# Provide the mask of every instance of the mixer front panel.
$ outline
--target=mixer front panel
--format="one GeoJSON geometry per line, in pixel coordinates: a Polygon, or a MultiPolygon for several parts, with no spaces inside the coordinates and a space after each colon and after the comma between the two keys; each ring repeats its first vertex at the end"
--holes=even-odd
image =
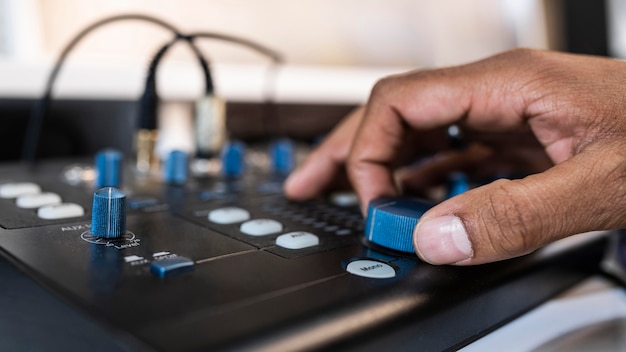
{"type": "MultiPolygon", "coordinates": [[[[15,198],[0,199],[0,245],[3,255],[56,295],[69,302],[85,314],[118,332],[114,338],[134,339],[147,349],[181,351],[215,348],[261,347],[290,349],[338,346],[365,346],[373,338],[385,339],[400,325],[425,349],[457,348],[554,295],[593,272],[601,256],[601,242],[549,256],[529,256],[510,261],[470,268],[436,267],[421,262],[413,255],[387,250],[367,243],[363,237],[364,221],[356,205],[321,200],[305,203],[290,202],[281,195],[281,177],[249,174],[240,179],[214,178],[197,179],[178,186],[168,185],[156,178],[143,179],[126,174],[121,189],[126,195],[126,229],[122,237],[106,238],[93,235],[91,224],[93,187],[89,184],[70,185],[62,176],[68,162],[50,162],[35,166],[9,165],[1,168],[0,185],[40,186],[39,194],[54,193],[62,197],[61,204],[75,205],[41,214],[40,208],[20,208],[15,198]],[[446,316],[446,334],[434,323],[446,316]],[[519,294],[524,285],[543,287],[519,294]],[[468,319],[477,310],[485,309],[488,314],[468,319]],[[62,217],[50,219],[47,214],[62,217]]],[[[27,201],[44,201],[47,195],[27,201]]],[[[0,189],[10,195],[12,188],[0,189]]]]}

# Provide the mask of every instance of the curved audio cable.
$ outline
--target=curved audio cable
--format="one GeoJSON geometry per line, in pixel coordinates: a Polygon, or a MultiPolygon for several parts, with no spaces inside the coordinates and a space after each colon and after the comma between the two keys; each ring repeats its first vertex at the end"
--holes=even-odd
{"type": "MultiPolygon", "coordinates": [[[[153,148],[155,144],[148,141],[154,140],[156,134],[148,131],[156,131],[158,96],[156,92],[156,73],[158,64],[164,55],[175,42],[181,40],[186,40],[192,43],[199,38],[212,39],[237,44],[248,48],[270,59],[272,63],[266,81],[265,97],[266,106],[270,105],[273,100],[276,70],[277,66],[283,62],[282,56],[275,51],[255,42],[239,37],[213,32],[195,32],[188,35],[179,36],[162,47],[152,59],[141,104],[142,110],[137,146],[144,150],[137,149],[137,163],[138,171],[144,173],[148,171],[153,163],[147,156],[155,154],[147,148],[153,148]]],[[[207,63],[204,67],[207,85],[204,96],[196,102],[195,113],[195,126],[196,158],[201,159],[210,159],[219,155],[227,139],[226,132],[226,115],[225,102],[214,94],[213,85],[207,63]]]]}
{"type": "Polygon", "coordinates": [[[57,59],[53,68],[49,73],[45,87],[44,93],[41,98],[36,101],[30,116],[26,132],[22,153],[22,160],[31,162],[35,160],[38,144],[43,122],[45,119],[52,96],[53,88],[59,73],[68,55],[79,42],[86,36],[94,30],[100,27],[113,22],[130,20],[135,21],[142,21],[154,24],[168,30],[176,35],[180,35],[178,28],[167,22],[157,18],[140,14],[125,14],[108,17],[98,21],[88,26],[81,31],[65,46],[57,59]]]}
{"type": "Polygon", "coordinates": [[[157,164],[155,153],[155,147],[157,139],[158,128],[157,124],[158,116],[158,96],[156,88],[156,80],[157,68],[160,62],[170,48],[180,40],[187,41],[196,55],[202,70],[205,81],[205,96],[213,95],[214,87],[212,78],[208,62],[201,52],[188,36],[178,35],[159,49],[150,62],[143,92],[139,104],[139,111],[137,131],[135,138],[136,160],[136,167],[138,172],[145,174],[149,172],[153,165],[157,164]]]}
{"type": "MultiPolygon", "coordinates": [[[[156,60],[152,59],[150,72],[156,72],[156,67],[160,59],[174,42],[183,39],[188,42],[198,57],[206,78],[205,97],[213,97],[213,86],[208,64],[194,43],[194,38],[207,38],[235,43],[245,46],[270,58],[273,64],[272,69],[267,76],[274,79],[277,65],[283,61],[281,56],[276,52],[255,42],[243,38],[212,32],[196,32],[189,35],[184,35],[174,26],[164,21],[154,17],[138,14],[123,14],[102,19],[86,27],[80,32],[64,47],[48,77],[43,96],[36,102],[28,122],[22,154],[22,161],[35,161],[41,131],[52,97],[52,91],[57,77],[67,57],[71,51],[87,34],[100,27],[109,23],[126,20],[136,20],[148,22],[162,27],[177,35],[171,42],[167,44],[157,53],[156,60]]],[[[140,117],[140,124],[150,128],[155,127],[156,119],[152,120],[156,113],[156,105],[157,100],[154,75],[148,75],[153,77],[147,79],[144,94],[149,96],[154,94],[153,98],[142,98],[142,109],[155,111],[150,113],[151,117],[140,117]]],[[[202,112],[217,112],[224,116],[223,102],[217,102],[212,99],[202,99],[197,109],[201,115],[208,115],[202,112]]],[[[268,78],[266,102],[272,101],[274,92],[268,88],[275,86],[268,78]]],[[[154,140],[152,135],[144,138],[154,140]]],[[[203,120],[197,116],[196,121],[203,120]]]]}
{"type": "MultiPolygon", "coordinates": [[[[187,36],[193,39],[198,38],[209,39],[228,42],[240,45],[248,48],[270,59],[271,63],[266,72],[264,92],[264,102],[262,114],[262,125],[266,130],[266,134],[270,134],[267,129],[269,118],[278,116],[278,110],[275,105],[276,85],[276,80],[280,66],[284,63],[284,58],[280,53],[258,43],[247,39],[228,35],[209,32],[193,32],[187,36]]],[[[197,107],[197,111],[201,112],[210,108],[217,109],[221,104],[210,104],[206,98],[204,102],[200,101],[197,107]]],[[[210,148],[206,145],[199,145],[200,151],[198,157],[207,156],[207,152],[210,148]]],[[[273,131],[281,131],[280,119],[276,118],[276,124],[272,128],[273,131]]],[[[195,122],[200,123],[202,120],[199,115],[195,122]]],[[[196,127],[196,133],[201,133],[202,129],[196,127]]],[[[201,136],[197,136],[197,139],[203,140],[201,136]]]]}

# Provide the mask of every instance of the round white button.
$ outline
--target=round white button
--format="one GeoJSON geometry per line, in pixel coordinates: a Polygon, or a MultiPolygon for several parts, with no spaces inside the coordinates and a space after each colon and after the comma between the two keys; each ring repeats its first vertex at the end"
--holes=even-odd
{"type": "Polygon", "coordinates": [[[300,249],[315,246],[319,244],[319,238],[315,235],[307,232],[301,231],[297,231],[281,235],[276,238],[276,245],[284,248],[293,249],[300,249]]]}
{"type": "Polygon", "coordinates": [[[40,186],[34,183],[28,182],[16,182],[14,183],[7,183],[0,186],[0,198],[16,198],[23,195],[36,194],[41,192],[40,186]]]}
{"type": "Polygon", "coordinates": [[[250,219],[250,214],[247,210],[236,207],[226,207],[211,211],[208,215],[208,220],[215,223],[220,224],[231,224],[245,221],[250,219]]]}
{"type": "Polygon", "coordinates": [[[348,207],[355,206],[359,204],[359,200],[355,193],[349,192],[338,192],[337,193],[333,193],[330,197],[333,204],[340,207],[348,207]]]}
{"type": "Polygon", "coordinates": [[[57,204],[61,203],[61,198],[58,194],[49,192],[44,192],[44,193],[25,195],[21,196],[16,199],[16,203],[17,207],[26,209],[30,209],[37,208],[48,205],[57,204]]]}
{"type": "Polygon", "coordinates": [[[243,223],[240,227],[240,231],[245,234],[252,236],[263,236],[275,233],[282,231],[282,225],[280,222],[270,219],[255,219],[243,223]]]}
{"type": "Polygon", "coordinates": [[[346,271],[352,274],[364,277],[371,278],[381,279],[386,278],[391,278],[395,277],[396,273],[394,268],[387,264],[379,261],[360,259],[362,260],[356,260],[349,263],[346,268],[346,271]]]}
{"type": "Polygon", "coordinates": [[[39,208],[37,213],[39,218],[49,220],[69,218],[75,217],[79,217],[84,215],[84,209],[79,204],[71,203],[62,203],[58,204],[50,205],[39,208]]]}

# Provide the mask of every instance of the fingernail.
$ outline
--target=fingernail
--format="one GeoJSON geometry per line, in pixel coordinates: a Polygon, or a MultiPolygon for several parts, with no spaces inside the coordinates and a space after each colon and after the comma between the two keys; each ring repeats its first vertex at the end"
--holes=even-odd
{"type": "Polygon", "coordinates": [[[451,216],[443,216],[419,222],[414,231],[414,245],[419,256],[424,260],[432,264],[453,264],[462,262],[471,259],[473,255],[472,245],[462,222],[459,217],[451,216]]]}

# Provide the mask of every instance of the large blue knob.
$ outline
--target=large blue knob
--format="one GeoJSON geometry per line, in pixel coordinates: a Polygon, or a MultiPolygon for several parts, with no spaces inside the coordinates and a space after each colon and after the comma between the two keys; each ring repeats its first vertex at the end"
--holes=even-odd
{"type": "Polygon", "coordinates": [[[111,149],[106,149],[96,154],[95,161],[96,176],[95,181],[95,188],[110,187],[119,187],[121,183],[122,166],[123,156],[119,151],[111,149]]]}
{"type": "Polygon", "coordinates": [[[232,141],[225,144],[222,150],[222,171],[225,176],[231,178],[239,177],[243,175],[245,167],[245,146],[242,142],[236,141],[232,141]]]}
{"type": "Polygon", "coordinates": [[[385,197],[372,200],[369,205],[365,233],[366,238],[373,243],[384,247],[400,251],[413,253],[415,252],[412,239],[413,230],[422,215],[435,204],[431,202],[412,198],[392,197],[385,197]]]}
{"type": "Polygon", "coordinates": [[[288,139],[279,139],[270,144],[270,152],[271,166],[274,173],[281,175],[287,175],[293,170],[294,166],[294,145],[292,141],[288,139]]]}
{"type": "Polygon", "coordinates": [[[180,185],[186,183],[188,176],[188,157],[187,153],[179,150],[174,150],[169,153],[167,158],[166,158],[163,170],[164,174],[163,175],[165,182],[172,184],[176,184],[180,185]]]}
{"type": "Polygon", "coordinates": [[[113,187],[106,187],[100,189],[95,192],[93,197],[92,214],[91,233],[97,237],[110,238],[118,238],[126,233],[126,198],[124,193],[118,189],[113,187]]]}

